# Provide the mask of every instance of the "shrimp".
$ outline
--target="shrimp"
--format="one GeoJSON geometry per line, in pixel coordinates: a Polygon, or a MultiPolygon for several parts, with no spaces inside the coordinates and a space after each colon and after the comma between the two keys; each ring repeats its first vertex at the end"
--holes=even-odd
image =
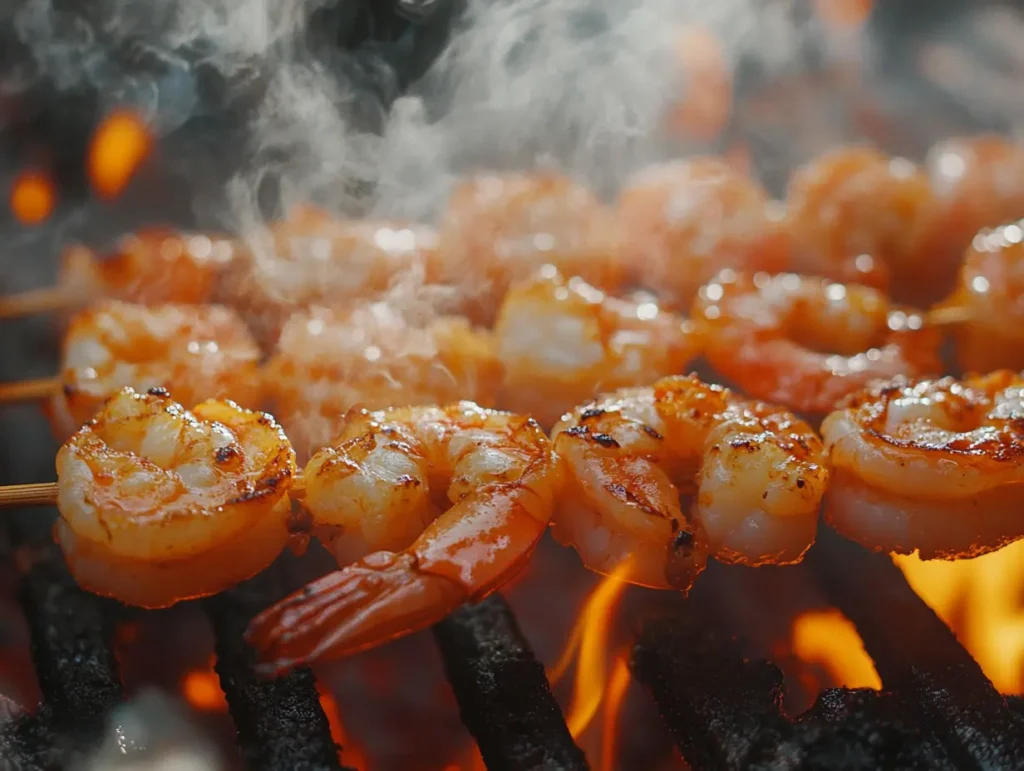
{"type": "Polygon", "coordinates": [[[265,369],[271,409],[284,425],[302,461],[332,440],[340,429],[347,411],[357,404],[368,409],[446,403],[466,397],[485,406],[492,406],[500,389],[503,371],[490,332],[473,328],[465,318],[441,316],[417,325],[386,302],[362,304],[345,313],[319,307],[293,315],[284,327],[277,350],[265,369]]]}
{"type": "Polygon", "coordinates": [[[618,234],[613,215],[589,190],[570,179],[552,172],[482,174],[464,179],[453,190],[439,229],[438,268],[432,273],[441,282],[459,287],[464,296],[461,312],[485,327],[493,323],[502,299],[512,283],[529,278],[540,266],[551,263],[568,276],[578,276],[601,289],[616,289],[625,281],[618,234]]]}
{"type": "Polygon", "coordinates": [[[544,426],[550,427],[572,406],[595,396],[600,391],[647,383],[662,376],[679,373],[700,351],[700,340],[692,324],[673,314],[661,311],[654,302],[634,302],[607,296],[578,278],[564,279],[553,266],[546,266],[531,280],[513,288],[505,298],[495,329],[498,353],[507,373],[500,402],[503,408],[532,415],[544,426]]]}
{"type": "Polygon", "coordinates": [[[760,186],[748,176],[737,171],[724,160],[711,157],[700,157],[649,167],[634,177],[620,195],[617,209],[622,224],[625,262],[638,270],[637,281],[658,293],[662,300],[675,309],[687,310],[700,286],[724,268],[778,271],[786,268],[789,261],[790,245],[780,209],[760,186]]]}
{"type": "Polygon", "coordinates": [[[912,309],[891,305],[882,293],[865,286],[833,283],[826,279],[788,274],[738,274],[728,269],[700,290],[692,316],[702,328],[706,342],[705,357],[714,369],[752,397],[780,403],[806,416],[821,419],[843,397],[866,386],[870,380],[901,375],[928,375],[940,372],[941,331],[912,309]]]}
{"type": "Polygon", "coordinates": [[[1024,369],[1024,285],[1024,220],[978,233],[965,255],[957,286],[952,293],[939,307],[966,309],[968,320],[952,329],[957,343],[957,356],[962,367],[968,371],[983,372],[999,368],[1024,369]]]}
{"type": "Polygon", "coordinates": [[[1024,382],[1020,375],[1004,370],[959,381],[949,377],[933,380],[902,378],[879,382],[852,396],[822,423],[822,432],[835,471],[824,507],[826,520],[840,533],[874,551],[905,553],[919,552],[922,559],[970,558],[993,551],[1024,536],[1021,508],[1024,477],[1024,382]]]}
{"type": "Polygon", "coordinates": [[[63,253],[59,270],[59,284],[70,291],[85,298],[110,298],[145,304],[170,303],[198,304],[208,301],[214,290],[219,272],[234,258],[235,248],[231,241],[223,238],[177,232],[164,228],[150,228],[122,238],[112,255],[100,257],[87,247],[75,245],[63,253]]]}
{"type": "Polygon", "coordinates": [[[814,542],[819,505],[830,475],[823,443],[806,423],[777,406],[740,399],[722,386],[704,384],[694,375],[666,377],[652,386],[625,389],[578,407],[553,429],[554,448],[566,467],[566,486],[553,521],[553,535],[560,543],[576,548],[587,568],[607,575],[632,554],[627,581],[653,588],[687,590],[711,555],[723,562],[753,565],[796,563],[814,542]]]}
{"type": "Polygon", "coordinates": [[[291,506],[287,494],[297,470],[294,454],[284,433],[269,415],[248,411],[229,401],[204,401],[188,412],[159,387],[142,394],[126,387],[109,400],[101,412],[63,445],[56,457],[59,517],[54,533],[76,581],[86,590],[139,607],[161,608],[182,600],[215,594],[261,571],[271,563],[288,543],[291,506]]]}
{"type": "Polygon", "coordinates": [[[794,269],[800,273],[825,276],[840,282],[865,284],[884,291],[905,292],[908,300],[922,300],[920,291],[933,291],[926,278],[929,254],[924,247],[934,223],[935,203],[927,176],[913,163],[904,158],[891,158],[871,148],[852,146],[825,153],[795,171],[790,181],[787,199],[788,218],[794,241],[794,269]]]}
{"type": "Polygon", "coordinates": [[[377,299],[400,281],[414,280],[418,283],[426,280],[427,256],[436,246],[436,234],[431,228],[403,223],[335,219],[323,211],[310,207],[301,207],[271,229],[268,240],[255,240],[245,259],[237,260],[219,283],[217,300],[239,311],[263,349],[272,349],[291,313],[317,305],[344,309],[357,302],[377,299]]]}
{"type": "Polygon", "coordinates": [[[511,579],[525,563],[548,526],[561,477],[550,443],[534,419],[460,403],[446,407],[414,407],[375,412],[353,409],[337,442],[317,453],[304,470],[306,506],[317,534],[345,567],[317,581],[256,617],[246,637],[260,653],[266,672],[279,673],[299,664],[356,653],[431,625],[465,602],[479,601],[511,579]]]}
{"type": "Polygon", "coordinates": [[[63,342],[61,386],[51,398],[48,411],[55,432],[62,440],[89,420],[102,406],[105,400],[128,385],[143,391],[153,387],[173,388],[176,396],[189,404],[230,396],[246,407],[262,406],[262,380],[259,370],[260,351],[242,321],[231,311],[220,306],[162,305],[146,306],[111,300],[101,302],[73,317],[63,342]]]}

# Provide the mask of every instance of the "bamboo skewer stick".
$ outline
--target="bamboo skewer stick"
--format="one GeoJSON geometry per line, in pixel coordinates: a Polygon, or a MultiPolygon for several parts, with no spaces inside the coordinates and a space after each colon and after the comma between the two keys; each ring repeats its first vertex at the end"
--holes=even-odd
{"type": "Polygon", "coordinates": [[[0,319],[6,319],[61,310],[76,306],[88,299],[82,291],[59,285],[57,286],[40,288],[0,298],[0,319]]]}
{"type": "Polygon", "coordinates": [[[56,482],[41,483],[0,486],[0,508],[6,508],[22,506],[47,506],[56,504],[58,488],[56,482]]]}
{"type": "Polygon", "coordinates": [[[50,377],[11,383],[0,383],[0,403],[19,403],[37,401],[48,397],[57,391],[62,386],[59,377],[50,377]]]}

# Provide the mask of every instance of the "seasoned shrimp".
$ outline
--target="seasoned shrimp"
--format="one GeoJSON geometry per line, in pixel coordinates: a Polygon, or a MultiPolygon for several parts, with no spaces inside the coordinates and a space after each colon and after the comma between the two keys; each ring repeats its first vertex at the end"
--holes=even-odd
{"type": "Polygon", "coordinates": [[[517,280],[526,279],[544,264],[553,264],[567,276],[578,276],[601,289],[618,289],[624,280],[617,227],[612,213],[589,190],[570,179],[552,172],[480,174],[463,180],[454,188],[440,226],[437,275],[441,282],[458,287],[465,298],[461,310],[478,324],[491,325],[508,287],[517,280]]]}
{"type": "Polygon", "coordinates": [[[548,525],[561,473],[547,438],[533,419],[484,409],[467,401],[443,408],[417,407],[374,412],[353,410],[338,441],[317,453],[306,467],[304,504],[313,519],[314,530],[344,566],[256,617],[246,637],[261,654],[267,669],[275,673],[319,658],[344,656],[375,646],[433,624],[465,602],[478,601],[504,584],[525,564],[548,525]]]}
{"type": "Polygon", "coordinates": [[[61,386],[48,405],[55,432],[62,440],[89,420],[102,406],[105,400],[127,385],[143,391],[155,386],[174,390],[176,397],[191,405],[207,399],[232,398],[244,406],[253,408],[262,406],[262,379],[259,372],[260,351],[242,321],[231,311],[220,306],[164,305],[145,306],[110,300],[98,304],[72,318],[63,343],[61,386]]]}
{"type": "Polygon", "coordinates": [[[967,320],[954,328],[959,362],[967,371],[984,372],[999,368],[1024,369],[1024,220],[978,233],[965,255],[955,290],[939,307],[965,310],[967,320]]]}
{"type": "Polygon", "coordinates": [[[425,280],[429,254],[436,248],[436,234],[428,227],[395,222],[340,220],[312,207],[298,207],[291,216],[272,227],[268,239],[254,241],[245,259],[236,260],[219,285],[217,299],[239,311],[263,348],[270,349],[277,342],[284,324],[293,312],[316,305],[345,309],[355,302],[376,299],[398,283],[414,280],[419,283],[425,280]]]}
{"type": "Polygon", "coordinates": [[[552,523],[556,540],[577,550],[587,568],[608,574],[632,554],[630,581],[650,587],[686,590],[702,570],[709,555],[725,562],[752,565],[793,563],[799,561],[815,539],[818,509],[829,477],[826,452],[810,426],[779,407],[740,399],[721,386],[704,384],[694,376],[673,376],[646,387],[624,389],[578,408],[562,419],[553,432],[554,446],[566,469],[567,485],[552,523]],[[683,505],[681,495],[692,499],[692,505],[683,505]]]}
{"type": "Polygon", "coordinates": [[[349,409],[357,405],[370,409],[454,402],[464,396],[484,406],[493,406],[502,381],[502,370],[490,332],[474,328],[462,317],[438,317],[421,324],[409,319],[385,302],[363,304],[345,313],[322,308],[296,313],[285,325],[276,353],[265,368],[272,410],[285,427],[302,461],[335,438],[349,409]]]}
{"type": "Polygon", "coordinates": [[[830,453],[834,471],[825,506],[826,520],[840,533],[872,550],[902,553],[919,552],[922,559],[969,558],[993,551],[1024,536],[1022,509],[1024,482],[1024,379],[1006,370],[959,381],[949,377],[935,380],[897,379],[879,382],[852,397],[822,423],[822,433],[830,453]]]}
{"type": "Polygon", "coordinates": [[[637,174],[621,193],[618,205],[627,264],[639,271],[638,280],[675,308],[686,310],[700,286],[724,268],[776,271],[784,270],[789,263],[790,243],[783,222],[781,209],[756,182],[720,158],[700,157],[654,166],[637,174]]]}
{"type": "Polygon", "coordinates": [[[84,246],[71,247],[62,256],[59,272],[59,285],[84,298],[104,297],[145,304],[168,303],[198,304],[208,301],[213,292],[219,271],[234,258],[235,249],[231,241],[223,238],[177,232],[164,228],[150,228],[122,238],[113,254],[101,257],[84,246]]]}
{"type": "Polygon", "coordinates": [[[904,293],[912,300],[920,300],[919,291],[930,291],[927,278],[929,253],[923,248],[934,222],[935,206],[927,176],[914,163],[902,158],[891,158],[871,148],[855,146],[842,148],[823,154],[795,171],[790,181],[787,202],[789,222],[794,241],[794,267],[797,272],[828,277],[841,282],[865,284],[876,288],[904,293]]]}
{"type": "Polygon", "coordinates": [[[832,409],[840,398],[867,385],[870,380],[904,374],[915,376],[940,373],[941,332],[913,310],[890,304],[883,294],[866,286],[833,283],[826,279],[788,274],[738,274],[727,269],[701,289],[693,311],[694,320],[702,327],[706,341],[705,356],[713,368],[750,396],[783,404],[801,414],[819,419],[832,409]]]}
{"type": "Polygon", "coordinates": [[[545,428],[553,425],[565,411],[603,391],[650,382],[662,376],[679,373],[700,351],[699,337],[692,324],[671,313],[662,312],[654,302],[636,302],[607,296],[578,278],[564,279],[553,266],[545,266],[533,279],[513,288],[506,297],[495,328],[498,353],[507,373],[500,404],[504,408],[534,416],[545,428]]]}
{"type": "Polygon", "coordinates": [[[160,388],[141,394],[127,387],[111,398],[102,411],[59,450],[56,460],[60,517],[54,531],[75,580],[86,590],[149,609],[169,606],[181,600],[215,594],[265,569],[288,544],[291,507],[287,494],[296,471],[295,456],[284,433],[269,415],[247,411],[228,401],[205,401],[188,412],[160,388]]]}

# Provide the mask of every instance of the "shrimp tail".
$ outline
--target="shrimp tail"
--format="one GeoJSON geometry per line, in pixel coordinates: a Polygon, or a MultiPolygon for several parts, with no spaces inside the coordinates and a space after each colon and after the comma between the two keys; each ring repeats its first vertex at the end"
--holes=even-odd
{"type": "Polygon", "coordinates": [[[413,555],[379,552],[367,556],[359,562],[327,575],[274,605],[253,619],[244,637],[259,653],[258,672],[268,676],[279,676],[296,667],[327,658],[341,658],[373,647],[436,623],[469,598],[464,589],[449,579],[422,571],[413,555]]]}

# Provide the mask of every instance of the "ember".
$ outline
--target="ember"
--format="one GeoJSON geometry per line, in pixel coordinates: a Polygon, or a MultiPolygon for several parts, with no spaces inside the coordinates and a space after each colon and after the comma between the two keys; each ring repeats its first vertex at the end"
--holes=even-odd
{"type": "Polygon", "coordinates": [[[21,174],[13,183],[10,195],[10,206],[17,219],[25,225],[37,225],[48,219],[54,208],[56,201],[56,192],[52,182],[48,176],[40,172],[34,171],[29,171],[21,174]]]}
{"type": "Polygon", "coordinates": [[[133,113],[122,111],[115,111],[105,118],[97,129],[89,150],[88,172],[94,191],[102,198],[111,199],[117,197],[128,184],[151,150],[151,138],[143,122],[133,113]]]}

